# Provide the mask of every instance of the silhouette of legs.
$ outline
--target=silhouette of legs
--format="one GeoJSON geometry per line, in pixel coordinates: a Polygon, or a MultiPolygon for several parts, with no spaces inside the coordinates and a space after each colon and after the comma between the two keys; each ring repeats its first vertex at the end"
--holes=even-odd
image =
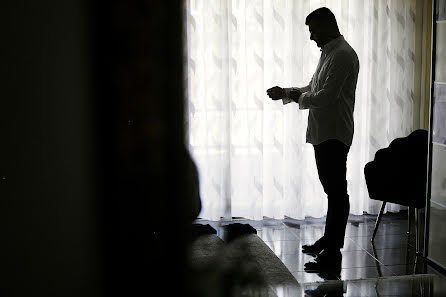
{"type": "Polygon", "coordinates": [[[316,251],[320,250],[316,259],[316,265],[308,265],[315,269],[318,267],[322,268],[328,266],[339,266],[341,257],[340,250],[343,246],[345,234],[345,230],[348,218],[350,205],[349,204],[349,196],[347,192],[346,167],[347,155],[350,147],[337,140],[329,140],[314,146],[316,163],[320,180],[328,199],[328,204],[324,236],[313,245],[312,248],[307,247],[303,247],[303,252],[310,250],[316,251]]]}
{"type": "Polygon", "coordinates": [[[349,211],[349,196],[347,193],[346,166],[347,158],[349,147],[338,140],[329,140],[314,146],[315,152],[316,163],[320,180],[328,199],[328,205],[326,223],[324,235],[324,241],[337,248],[342,248],[345,234],[345,228],[347,223],[349,211]]]}

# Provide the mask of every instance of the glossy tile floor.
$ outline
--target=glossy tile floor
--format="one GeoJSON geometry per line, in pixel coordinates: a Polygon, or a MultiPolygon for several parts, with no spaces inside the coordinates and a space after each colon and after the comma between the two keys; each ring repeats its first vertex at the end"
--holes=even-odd
{"type": "Polygon", "coordinates": [[[318,287],[322,282],[326,285],[334,282],[335,286],[342,286],[344,293],[339,296],[421,296],[421,291],[413,289],[415,281],[415,288],[422,288],[421,284],[428,283],[428,287],[433,283],[440,284],[442,295],[426,295],[430,296],[446,296],[446,291],[443,286],[445,277],[430,267],[424,264],[421,258],[415,256],[415,241],[413,237],[407,235],[407,213],[403,212],[396,214],[388,214],[384,215],[374,241],[374,246],[371,242],[376,216],[367,215],[359,216],[350,216],[346,230],[346,237],[344,242],[341,277],[337,279],[332,277],[330,282],[315,273],[308,273],[304,271],[304,263],[313,260],[313,257],[302,253],[300,248],[305,244],[312,243],[323,235],[325,219],[314,219],[296,220],[289,218],[278,220],[266,218],[260,221],[237,219],[230,221],[212,221],[198,220],[197,223],[208,224],[217,230],[217,235],[222,232],[221,227],[231,223],[249,224],[257,230],[257,234],[282,261],[300,285],[300,289],[280,288],[273,288],[277,296],[301,296],[307,290],[306,296],[325,296],[316,292],[312,294],[312,290],[318,287]],[[434,275],[434,279],[418,275],[426,273],[434,275]],[[298,289],[302,292],[292,292],[298,289]],[[412,274],[418,274],[415,278],[412,274]]]}

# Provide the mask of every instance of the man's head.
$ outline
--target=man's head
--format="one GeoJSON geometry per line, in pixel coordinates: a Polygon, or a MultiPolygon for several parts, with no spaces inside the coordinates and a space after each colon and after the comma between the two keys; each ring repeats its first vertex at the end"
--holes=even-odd
{"type": "Polygon", "coordinates": [[[318,47],[322,48],[323,46],[331,40],[339,36],[340,34],[336,20],[334,15],[331,10],[325,7],[322,7],[311,12],[306,18],[305,24],[309,26],[310,35],[310,39],[315,41],[318,47]]]}

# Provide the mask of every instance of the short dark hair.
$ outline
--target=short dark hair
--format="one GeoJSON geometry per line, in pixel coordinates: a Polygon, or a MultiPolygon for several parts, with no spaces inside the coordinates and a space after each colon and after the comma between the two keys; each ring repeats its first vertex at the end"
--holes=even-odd
{"type": "Polygon", "coordinates": [[[337,23],[335,16],[332,12],[331,10],[326,7],[322,7],[317,9],[312,12],[306,17],[305,24],[308,25],[311,21],[315,21],[321,24],[326,25],[332,28],[336,28],[337,31],[339,31],[337,23]]]}

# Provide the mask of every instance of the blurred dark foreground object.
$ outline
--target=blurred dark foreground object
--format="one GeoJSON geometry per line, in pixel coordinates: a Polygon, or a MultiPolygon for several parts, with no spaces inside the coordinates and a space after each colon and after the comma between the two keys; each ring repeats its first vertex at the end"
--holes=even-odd
{"type": "Polygon", "coordinates": [[[260,237],[252,233],[254,228],[249,228],[249,225],[236,224],[231,228],[227,228],[232,225],[223,226],[222,229],[237,230],[230,241],[224,241],[214,234],[201,235],[191,245],[189,257],[191,269],[191,290],[196,296],[205,297],[228,297],[243,296],[248,297],[253,296],[276,296],[272,289],[277,286],[290,293],[290,296],[298,296],[290,292],[299,291],[299,285],[294,277],[283,263],[260,237]]]}
{"type": "Polygon", "coordinates": [[[201,236],[206,235],[212,234],[216,234],[217,232],[213,227],[208,224],[205,225],[201,224],[192,224],[191,233],[193,238],[195,239],[201,236]]]}
{"type": "Polygon", "coordinates": [[[225,242],[230,242],[239,237],[246,235],[253,234],[257,234],[257,230],[250,225],[248,224],[234,223],[232,224],[226,225],[222,227],[223,229],[223,233],[222,237],[225,242]]]}

